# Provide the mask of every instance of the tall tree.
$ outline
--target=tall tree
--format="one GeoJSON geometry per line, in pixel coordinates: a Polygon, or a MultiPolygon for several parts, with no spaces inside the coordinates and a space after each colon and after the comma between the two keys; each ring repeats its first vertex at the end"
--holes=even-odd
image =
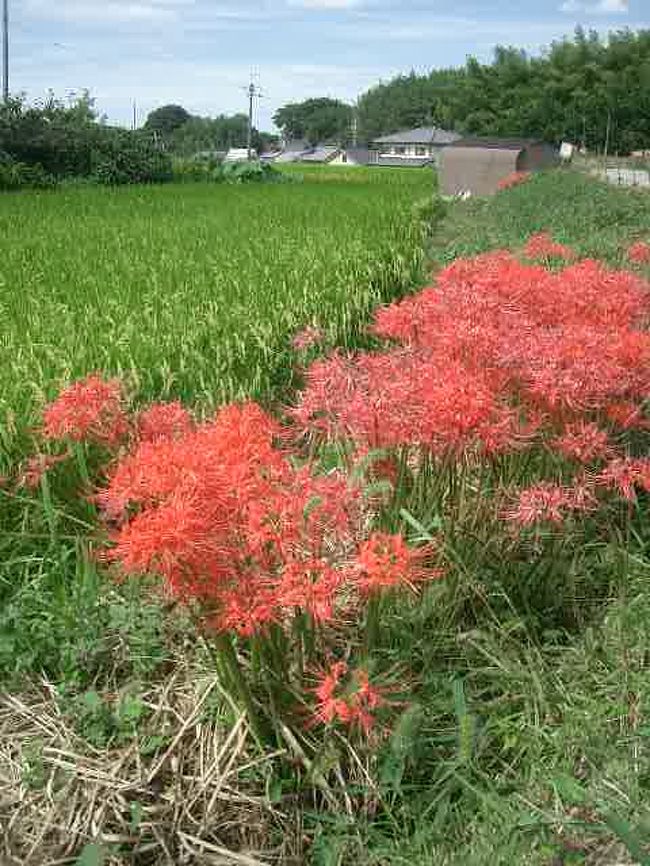
{"type": "Polygon", "coordinates": [[[343,143],[349,138],[353,115],[352,107],[341,101],[324,97],[304,101],[300,103],[290,103],[277,110],[273,117],[273,121],[281,130],[284,137],[288,139],[307,139],[312,143],[325,142],[343,143]]]}
{"type": "Polygon", "coordinates": [[[603,149],[606,141],[610,150],[622,152],[650,147],[650,30],[632,31],[625,30],[610,34],[606,42],[596,33],[578,29],[573,38],[555,42],[540,57],[529,57],[519,49],[501,46],[496,49],[493,63],[483,64],[471,57],[463,68],[436,70],[427,75],[409,74],[372,88],[359,99],[358,110],[360,133],[367,140],[399,129],[432,123],[464,133],[484,135],[541,137],[553,141],[568,139],[584,143],[591,149],[603,149]]]}
{"type": "Polygon", "coordinates": [[[159,133],[164,137],[168,137],[177,129],[189,121],[191,117],[190,113],[180,105],[173,104],[169,104],[161,107],[150,112],[144,125],[145,129],[159,133]]]}

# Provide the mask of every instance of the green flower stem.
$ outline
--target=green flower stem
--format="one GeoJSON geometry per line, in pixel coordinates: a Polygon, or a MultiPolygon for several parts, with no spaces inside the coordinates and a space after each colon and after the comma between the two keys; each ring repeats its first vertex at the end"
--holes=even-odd
{"type": "Polygon", "coordinates": [[[365,644],[366,654],[370,655],[377,645],[379,634],[379,627],[382,598],[381,593],[374,593],[369,597],[366,613],[366,627],[365,644]]]}
{"type": "Polygon", "coordinates": [[[227,668],[229,678],[240,699],[245,710],[255,738],[261,747],[268,741],[268,733],[255,704],[253,696],[237,658],[232,639],[230,635],[219,635],[216,640],[217,649],[227,668]]]}

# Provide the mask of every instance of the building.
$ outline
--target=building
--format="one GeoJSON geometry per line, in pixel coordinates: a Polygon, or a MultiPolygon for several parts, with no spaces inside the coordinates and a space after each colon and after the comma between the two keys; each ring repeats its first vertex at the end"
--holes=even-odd
{"type": "MultiPolygon", "coordinates": [[[[248,160],[248,148],[230,148],[224,158],[224,162],[228,163],[233,162],[244,162],[248,160]]],[[[257,158],[257,154],[255,150],[251,150],[251,156],[255,159],[257,158]]]]}
{"type": "Polygon", "coordinates": [[[335,165],[364,166],[370,164],[376,154],[367,148],[355,147],[348,147],[350,148],[341,149],[337,155],[330,161],[329,165],[335,165]]]}
{"type": "Polygon", "coordinates": [[[292,139],[283,141],[281,152],[277,154],[273,157],[272,161],[280,163],[291,163],[301,161],[302,157],[313,150],[309,143],[306,139],[292,139]]]}
{"type": "Polygon", "coordinates": [[[440,166],[440,192],[444,195],[452,196],[465,194],[478,195],[490,195],[497,192],[499,182],[512,173],[519,171],[535,172],[558,163],[558,152],[556,147],[543,141],[522,139],[478,138],[464,138],[456,141],[443,151],[440,166]]]}
{"type": "Polygon", "coordinates": [[[334,146],[322,145],[318,145],[301,155],[300,162],[310,164],[331,164],[342,152],[341,148],[334,146]]]}
{"type": "Polygon", "coordinates": [[[461,137],[458,133],[434,127],[421,127],[414,129],[401,131],[374,139],[371,145],[374,158],[371,162],[378,165],[411,166],[421,166],[432,163],[438,165],[443,150],[461,137]]]}

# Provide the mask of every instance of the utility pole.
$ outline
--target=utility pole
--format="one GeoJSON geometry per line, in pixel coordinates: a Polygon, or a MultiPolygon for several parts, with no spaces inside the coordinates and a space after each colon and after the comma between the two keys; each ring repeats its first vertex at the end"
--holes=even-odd
{"type": "Polygon", "coordinates": [[[137,108],[136,101],[137,100],[133,99],[132,106],[132,129],[135,131],[137,127],[137,108]]]}
{"type": "Polygon", "coordinates": [[[253,105],[254,99],[257,93],[255,85],[252,80],[248,88],[249,102],[248,117],[247,140],[247,156],[249,163],[252,159],[252,140],[253,118],[253,105]]]}
{"type": "Polygon", "coordinates": [[[8,4],[8,0],[3,0],[3,17],[2,22],[3,34],[2,38],[3,52],[3,99],[5,103],[8,102],[9,96],[9,27],[8,4]]]}
{"type": "Polygon", "coordinates": [[[352,123],[352,146],[357,149],[358,143],[358,119],[356,111],[355,107],[352,123]]]}

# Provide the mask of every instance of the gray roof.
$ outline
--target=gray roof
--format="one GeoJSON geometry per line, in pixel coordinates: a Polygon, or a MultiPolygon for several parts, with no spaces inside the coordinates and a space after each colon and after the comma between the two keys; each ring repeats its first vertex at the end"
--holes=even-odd
{"type": "Polygon", "coordinates": [[[312,152],[304,153],[301,157],[301,162],[326,162],[330,159],[333,158],[340,152],[340,148],[333,146],[316,147],[312,152]]]}
{"type": "Polygon", "coordinates": [[[414,129],[400,131],[374,139],[374,143],[399,144],[449,144],[455,141],[462,136],[452,131],[445,130],[437,127],[421,127],[414,129]]]}
{"type": "Polygon", "coordinates": [[[281,163],[288,163],[299,162],[304,154],[304,152],[298,151],[287,151],[281,153],[274,157],[274,161],[281,163]]]}

